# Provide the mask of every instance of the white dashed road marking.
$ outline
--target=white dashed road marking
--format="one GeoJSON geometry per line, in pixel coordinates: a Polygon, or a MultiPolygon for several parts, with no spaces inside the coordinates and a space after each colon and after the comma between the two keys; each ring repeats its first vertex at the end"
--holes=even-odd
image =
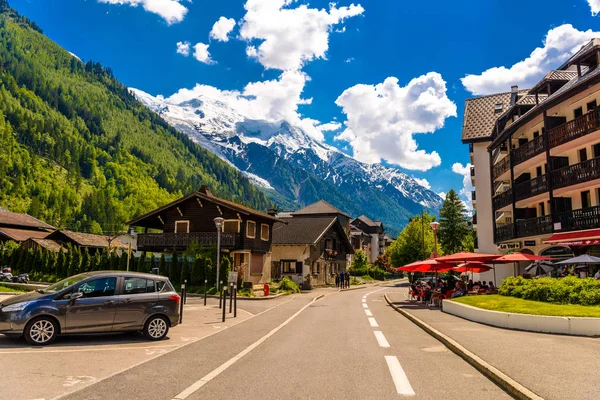
{"type": "Polygon", "coordinates": [[[385,356],[386,361],[397,391],[397,393],[406,396],[414,396],[415,393],[405,373],[396,356],[385,356]]]}
{"type": "Polygon", "coordinates": [[[382,331],[374,331],[374,334],[377,340],[380,347],[384,348],[388,348],[390,347],[389,343],[385,337],[382,331]]]}
{"type": "Polygon", "coordinates": [[[364,310],[366,314],[368,317],[372,317],[373,316],[372,312],[368,309],[366,309],[364,310]]]}
{"type": "Polygon", "coordinates": [[[362,303],[366,303],[366,298],[363,298],[362,301],[362,303]]]}
{"type": "Polygon", "coordinates": [[[366,303],[364,303],[362,304],[363,308],[366,308],[364,309],[368,308],[368,305],[366,303]]]}
{"type": "Polygon", "coordinates": [[[368,319],[371,327],[379,327],[378,323],[377,322],[374,317],[369,317],[368,319]]]}

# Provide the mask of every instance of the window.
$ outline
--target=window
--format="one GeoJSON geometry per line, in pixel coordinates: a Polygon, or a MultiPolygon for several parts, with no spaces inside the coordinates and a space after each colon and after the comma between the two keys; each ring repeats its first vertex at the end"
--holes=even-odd
{"type": "Polygon", "coordinates": [[[249,238],[255,238],[256,236],[256,223],[253,221],[247,221],[246,226],[246,237],[249,238]]]}
{"type": "Polygon", "coordinates": [[[137,294],[154,293],[156,290],[154,281],[150,279],[141,278],[137,277],[124,277],[124,294],[128,295],[137,294]]]}
{"type": "Polygon", "coordinates": [[[240,221],[238,220],[225,220],[223,226],[223,233],[239,233],[240,229],[240,221]]]}
{"type": "Polygon", "coordinates": [[[82,284],[78,288],[78,292],[83,293],[83,297],[86,298],[113,296],[115,295],[116,277],[111,277],[107,278],[102,278],[88,281],[82,284]]]}
{"type": "Polygon", "coordinates": [[[281,263],[282,269],[282,273],[296,273],[296,260],[282,260],[281,263]]]}
{"type": "Polygon", "coordinates": [[[538,137],[539,137],[539,131],[535,131],[534,133],[533,131],[533,137],[534,139],[538,137]]]}
{"type": "Polygon", "coordinates": [[[590,190],[581,192],[581,208],[587,208],[591,206],[591,203],[590,190]]]}
{"type": "Polygon", "coordinates": [[[574,118],[577,118],[582,116],[583,115],[583,111],[582,107],[580,107],[574,110],[574,118]]]}
{"type": "Polygon", "coordinates": [[[588,112],[592,111],[597,108],[597,104],[596,100],[594,100],[586,104],[587,112],[588,112]]]}
{"type": "Polygon", "coordinates": [[[597,188],[596,191],[596,206],[600,206],[600,188],[597,188]]]}
{"type": "Polygon", "coordinates": [[[600,157],[600,143],[596,143],[598,144],[594,144],[592,148],[593,150],[593,154],[594,158],[599,157],[600,157]]]}
{"type": "Polygon", "coordinates": [[[158,292],[163,292],[174,291],[174,289],[171,284],[167,281],[158,280],[157,282],[156,280],[156,287],[158,292]]]}
{"type": "Polygon", "coordinates": [[[176,221],[175,224],[175,233],[189,233],[189,221],[176,221]]]}
{"type": "Polygon", "coordinates": [[[502,112],[503,108],[503,105],[501,103],[497,103],[496,105],[495,103],[495,107],[494,109],[496,113],[498,113],[502,112]]]}
{"type": "Polygon", "coordinates": [[[579,162],[582,162],[587,161],[587,149],[585,148],[578,150],[579,158],[579,162]]]}
{"type": "Polygon", "coordinates": [[[538,177],[542,176],[542,166],[538,166],[536,169],[536,176],[538,177]]]}
{"type": "Polygon", "coordinates": [[[265,224],[261,224],[261,240],[266,241],[268,241],[270,236],[269,233],[269,225],[265,224]]]}
{"type": "Polygon", "coordinates": [[[539,203],[539,216],[542,217],[540,216],[545,216],[545,204],[546,203],[543,202],[539,203]]]}

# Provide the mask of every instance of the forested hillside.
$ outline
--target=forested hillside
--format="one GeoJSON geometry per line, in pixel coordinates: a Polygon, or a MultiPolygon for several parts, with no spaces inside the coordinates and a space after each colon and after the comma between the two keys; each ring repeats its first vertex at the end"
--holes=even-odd
{"type": "Polygon", "coordinates": [[[269,200],[239,172],[171,127],[160,117],[139,103],[113,75],[110,69],[90,61],[83,63],[43,35],[39,27],[9,7],[5,0],[0,0],[0,206],[15,212],[26,212],[56,226],[98,233],[121,230],[128,219],[157,207],[205,184],[217,195],[261,209],[271,206],[269,200]]]}

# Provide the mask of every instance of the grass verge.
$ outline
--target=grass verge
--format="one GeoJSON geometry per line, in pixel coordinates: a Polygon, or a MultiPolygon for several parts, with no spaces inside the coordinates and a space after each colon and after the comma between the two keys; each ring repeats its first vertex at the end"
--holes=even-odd
{"type": "Polygon", "coordinates": [[[15,292],[23,292],[23,291],[7,287],[3,286],[0,286],[0,293],[15,292]]]}
{"type": "Polygon", "coordinates": [[[512,297],[497,295],[479,295],[475,296],[466,296],[453,299],[455,302],[488,310],[513,313],[538,315],[553,316],[576,317],[587,317],[600,318],[600,306],[587,306],[566,304],[562,305],[521,299],[512,297]]]}

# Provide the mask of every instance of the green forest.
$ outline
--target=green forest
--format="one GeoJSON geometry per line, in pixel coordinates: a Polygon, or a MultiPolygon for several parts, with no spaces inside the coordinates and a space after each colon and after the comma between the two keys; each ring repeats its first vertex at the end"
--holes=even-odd
{"type": "Polygon", "coordinates": [[[93,61],[82,62],[44,36],[38,26],[9,7],[5,0],[0,0],[0,144],[0,206],[15,212],[25,212],[60,228],[96,233],[123,231],[126,221],[200,188],[201,184],[207,184],[216,195],[260,209],[271,207],[270,201],[239,172],[168,125],[161,117],[144,107],[113,75],[111,69],[93,61]]]}

